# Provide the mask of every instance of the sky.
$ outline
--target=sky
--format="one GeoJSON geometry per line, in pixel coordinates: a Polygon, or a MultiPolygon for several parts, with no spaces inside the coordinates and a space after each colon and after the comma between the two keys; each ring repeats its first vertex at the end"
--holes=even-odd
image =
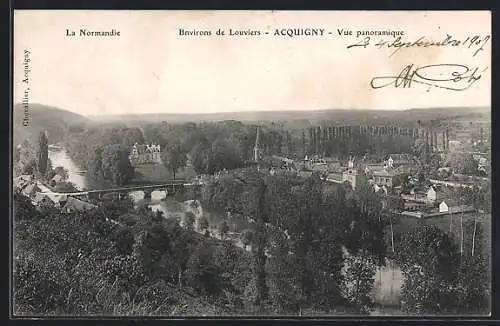
{"type": "Polygon", "coordinates": [[[458,46],[404,48],[390,57],[393,49],[373,47],[378,39],[393,40],[392,36],[371,36],[370,46],[347,49],[348,45],[360,42],[365,36],[356,37],[357,30],[388,30],[404,32],[403,40],[414,41],[423,36],[432,41],[441,41],[448,35],[460,40],[477,35],[482,38],[491,34],[491,17],[489,12],[317,12],[223,11],[15,11],[14,19],[14,103],[21,102],[25,89],[29,87],[28,102],[49,105],[86,115],[100,115],[142,113],[204,113],[273,110],[373,109],[396,110],[414,108],[460,106],[491,106],[491,42],[485,40],[484,49],[474,56],[475,47],[458,46]],[[387,87],[372,90],[369,83],[373,77],[397,75],[406,65],[458,64],[481,70],[481,78],[467,90],[458,92],[414,84],[409,88],[387,87]],[[317,28],[333,34],[321,37],[293,37],[272,35],[277,28],[317,28]],[[66,29],[73,30],[78,34],[80,29],[98,31],[114,29],[121,32],[119,37],[67,37],[66,29]],[[180,36],[179,30],[212,30],[212,36],[180,36]],[[260,36],[227,36],[230,28],[234,30],[259,30],[260,36]],[[23,83],[25,51],[29,51],[29,84],[23,83]],[[339,37],[337,29],[352,30],[355,35],[339,37]],[[213,35],[220,28],[226,31],[226,36],[213,35]]]}

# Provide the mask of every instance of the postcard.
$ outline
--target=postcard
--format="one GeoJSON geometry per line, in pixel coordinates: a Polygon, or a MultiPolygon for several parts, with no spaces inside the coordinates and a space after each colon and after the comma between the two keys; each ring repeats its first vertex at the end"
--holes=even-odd
{"type": "Polygon", "coordinates": [[[319,318],[391,316],[459,316],[488,317],[491,312],[491,12],[485,11],[170,11],[15,10],[14,15],[12,181],[12,262],[11,317],[161,317],[319,318]]]}

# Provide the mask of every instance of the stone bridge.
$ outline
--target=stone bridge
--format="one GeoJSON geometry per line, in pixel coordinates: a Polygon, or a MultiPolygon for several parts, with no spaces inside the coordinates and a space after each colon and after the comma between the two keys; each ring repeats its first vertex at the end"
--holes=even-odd
{"type": "Polygon", "coordinates": [[[64,193],[65,195],[77,198],[84,199],[100,199],[102,195],[108,194],[110,193],[127,194],[131,192],[142,191],[144,194],[144,199],[150,199],[152,191],[165,191],[166,195],[173,195],[173,194],[185,191],[186,188],[200,186],[200,184],[190,183],[186,183],[181,180],[176,180],[175,182],[171,182],[163,184],[149,185],[134,186],[115,188],[104,189],[83,191],[80,192],[64,193]]]}

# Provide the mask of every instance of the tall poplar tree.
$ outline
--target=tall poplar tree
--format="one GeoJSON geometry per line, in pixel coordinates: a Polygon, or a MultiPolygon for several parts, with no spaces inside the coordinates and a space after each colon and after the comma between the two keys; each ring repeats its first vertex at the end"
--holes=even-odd
{"type": "Polygon", "coordinates": [[[37,165],[39,173],[43,176],[47,172],[48,162],[48,140],[46,135],[45,132],[40,132],[39,139],[39,143],[37,155],[37,165]]]}

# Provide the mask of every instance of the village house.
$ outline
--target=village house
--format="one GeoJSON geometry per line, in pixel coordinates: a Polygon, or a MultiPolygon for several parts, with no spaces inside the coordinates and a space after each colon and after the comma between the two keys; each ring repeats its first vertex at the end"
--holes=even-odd
{"type": "Polygon", "coordinates": [[[39,192],[41,192],[41,190],[37,185],[36,183],[32,183],[28,185],[22,190],[22,194],[30,198],[34,198],[35,195],[39,192]]]}
{"type": "Polygon", "coordinates": [[[405,200],[404,203],[404,209],[408,211],[421,211],[427,208],[428,207],[426,203],[421,201],[411,200],[405,200]]]}
{"type": "Polygon", "coordinates": [[[342,173],[342,182],[349,182],[351,185],[353,189],[355,189],[357,184],[359,184],[360,179],[362,175],[357,169],[353,168],[348,168],[347,170],[342,173]]]}
{"type": "Polygon", "coordinates": [[[340,161],[331,159],[333,160],[327,160],[327,167],[329,172],[334,172],[338,171],[342,169],[342,165],[340,161]]]}
{"type": "Polygon", "coordinates": [[[393,180],[395,176],[395,174],[391,171],[387,169],[383,169],[381,170],[377,170],[372,172],[374,183],[380,186],[386,186],[392,188],[393,186],[393,180]]]}
{"type": "Polygon", "coordinates": [[[47,205],[59,208],[59,207],[64,206],[67,200],[67,195],[50,193],[44,193],[40,192],[35,195],[35,196],[32,202],[35,206],[42,206],[47,205]]]}
{"type": "Polygon", "coordinates": [[[327,174],[326,179],[326,180],[330,182],[340,183],[344,182],[342,180],[342,171],[334,171],[336,172],[331,172],[327,174]]]}
{"type": "Polygon", "coordinates": [[[315,155],[310,158],[306,157],[305,156],[304,162],[307,169],[315,171],[327,171],[328,169],[328,165],[326,160],[317,155],[315,155]]]}
{"type": "Polygon", "coordinates": [[[131,150],[129,157],[130,161],[132,165],[151,164],[161,164],[161,150],[160,145],[153,143],[151,145],[145,144],[147,145],[140,145],[137,143],[135,143],[131,150]]]}
{"type": "Polygon", "coordinates": [[[448,142],[449,150],[452,151],[458,151],[463,149],[464,147],[464,145],[458,140],[449,140],[448,142]]]}
{"type": "Polygon", "coordinates": [[[293,171],[294,171],[298,168],[296,168],[294,160],[288,158],[275,155],[273,155],[272,158],[272,163],[273,167],[276,167],[284,170],[293,171]]]}
{"type": "Polygon", "coordinates": [[[67,202],[68,196],[64,194],[60,194],[48,193],[48,197],[53,201],[56,207],[60,207],[62,206],[67,202]]]}
{"type": "Polygon", "coordinates": [[[413,164],[413,160],[409,154],[390,154],[385,162],[389,168],[393,168],[404,165],[409,165],[413,164]]]}
{"type": "Polygon", "coordinates": [[[349,182],[351,185],[354,190],[356,187],[361,181],[366,179],[366,178],[363,172],[358,169],[354,164],[354,158],[350,158],[348,162],[348,167],[342,174],[342,182],[349,182]]]}
{"type": "Polygon", "coordinates": [[[426,193],[426,198],[428,202],[433,204],[453,197],[453,195],[452,191],[443,186],[435,185],[431,185],[428,189],[426,193]]]}
{"type": "Polygon", "coordinates": [[[55,186],[63,181],[64,181],[64,179],[61,175],[57,174],[50,180],[50,184],[52,187],[56,187],[55,186]]]}
{"type": "Polygon", "coordinates": [[[72,197],[68,197],[67,200],[63,206],[62,205],[61,212],[64,213],[69,213],[77,211],[81,211],[90,210],[96,208],[97,208],[97,206],[92,204],[72,197]]]}
{"type": "Polygon", "coordinates": [[[468,205],[461,204],[457,199],[447,199],[442,201],[439,205],[439,212],[442,213],[451,213],[449,214],[460,213],[469,212],[474,210],[472,206],[468,205]]]}
{"type": "Polygon", "coordinates": [[[54,201],[45,193],[38,192],[34,197],[32,201],[33,204],[38,207],[45,206],[54,206],[54,201]]]}
{"type": "Polygon", "coordinates": [[[427,193],[425,190],[420,189],[416,187],[412,187],[409,191],[401,194],[402,199],[406,201],[415,202],[426,203],[428,202],[427,193]]]}
{"type": "Polygon", "coordinates": [[[364,169],[365,174],[370,175],[375,171],[382,170],[388,168],[387,164],[383,163],[384,164],[367,164],[364,169]]]}

